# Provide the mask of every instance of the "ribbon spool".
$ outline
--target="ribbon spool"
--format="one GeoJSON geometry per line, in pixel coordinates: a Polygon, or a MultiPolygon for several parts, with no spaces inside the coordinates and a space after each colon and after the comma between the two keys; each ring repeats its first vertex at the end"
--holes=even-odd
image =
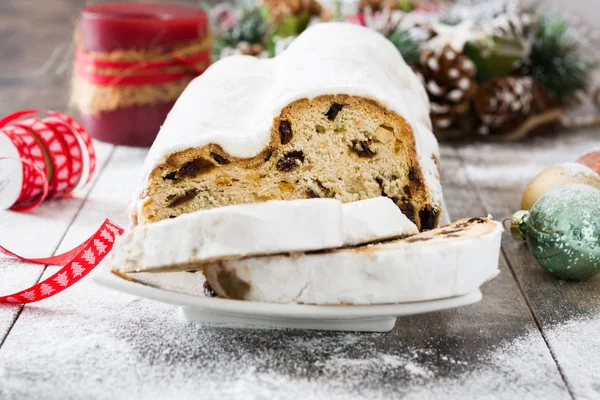
{"type": "MultiPolygon", "coordinates": [[[[23,110],[0,119],[0,209],[9,209],[17,211],[28,211],[38,206],[47,198],[56,198],[65,196],[90,182],[96,167],[96,158],[91,137],[78,122],[63,113],[47,110],[23,110]]],[[[0,245],[0,253],[22,261],[42,265],[65,265],[57,273],[29,288],[10,295],[0,296],[0,303],[25,304],[35,302],[53,296],[74,284],[95,268],[110,251],[117,236],[124,230],[116,224],[106,220],[94,235],[77,247],[63,254],[42,258],[35,258],[20,256],[0,245]]]]}
{"type": "Polygon", "coordinates": [[[56,198],[65,196],[74,190],[84,186],[91,181],[96,165],[96,158],[91,137],[79,123],[65,114],[48,110],[22,110],[9,115],[0,120],[0,209],[10,209],[16,211],[26,211],[35,208],[47,198],[56,198]],[[44,115],[39,118],[34,115],[44,115]]]}

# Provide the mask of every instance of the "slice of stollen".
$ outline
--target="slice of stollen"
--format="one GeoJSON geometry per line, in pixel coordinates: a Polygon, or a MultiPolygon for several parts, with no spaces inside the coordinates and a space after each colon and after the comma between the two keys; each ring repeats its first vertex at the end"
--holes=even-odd
{"type": "Polygon", "coordinates": [[[390,199],[380,197],[359,202],[343,204],[336,199],[314,199],[283,201],[272,201],[261,203],[229,206],[196,212],[151,224],[135,226],[118,239],[110,261],[112,269],[122,272],[152,272],[184,270],[202,263],[218,260],[239,258],[247,256],[311,251],[336,248],[348,245],[371,242],[387,238],[402,237],[418,233],[417,227],[403,215],[390,199]]]}
{"type": "Polygon", "coordinates": [[[488,218],[473,218],[460,220],[449,225],[400,240],[348,249],[304,254],[255,257],[231,261],[222,261],[203,265],[202,269],[210,285],[222,297],[264,302],[333,305],[346,304],[361,305],[424,301],[461,295],[475,291],[486,281],[497,275],[502,225],[488,218]]]}

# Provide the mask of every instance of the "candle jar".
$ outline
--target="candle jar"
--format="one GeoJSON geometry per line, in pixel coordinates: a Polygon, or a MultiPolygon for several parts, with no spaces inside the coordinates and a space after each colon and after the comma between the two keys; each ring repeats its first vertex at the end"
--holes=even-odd
{"type": "Polygon", "coordinates": [[[113,3],[88,6],[83,10],[77,36],[77,45],[71,95],[71,105],[79,111],[81,122],[92,136],[102,141],[120,145],[147,146],[151,145],[160,127],[177,98],[192,79],[206,69],[210,62],[210,36],[207,16],[200,8],[170,4],[113,3]]]}

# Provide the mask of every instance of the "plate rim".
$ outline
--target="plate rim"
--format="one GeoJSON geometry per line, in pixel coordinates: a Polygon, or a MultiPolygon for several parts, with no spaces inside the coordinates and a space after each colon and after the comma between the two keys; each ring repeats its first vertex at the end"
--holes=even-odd
{"type": "Polygon", "coordinates": [[[472,292],[452,297],[424,301],[388,304],[364,305],[322,305],[266,303],[251,301],[204,297],[197,295],[163,289],[124,279],[111,272],[108,268],[99,267],[91,279],[97,284],[115,290],[136,296],[183,307],[188,307],[235,315],[252,315],[264,318],[319,319],[346,319],[390,317],[419,314],[464,306],[479,302],[482,298],[482,294],[479,288],[472,292]]]}

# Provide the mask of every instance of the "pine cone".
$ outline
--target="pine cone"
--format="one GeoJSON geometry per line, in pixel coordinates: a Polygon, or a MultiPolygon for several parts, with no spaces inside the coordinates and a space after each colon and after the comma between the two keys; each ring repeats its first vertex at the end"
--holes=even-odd
{"type": "Polygon", "coordinates": [[[384,36],[388,37],[397,30],[403,19],[405,14],[399,11],[393,11],[389,9],[385,9],[377,12],[366,10],[364,12],[365,26],[380,33],[384,36]]]}
{"type": "Polygon", "coordinates": [[[409,18],[405,18],[401,21],[400,28],[408,31],[413,39],[419,42],[424,42],[428,41],[438,35],[432,23],[426,21],[420,20],[416,20],[409,18]]]}
{"type": "Polygon", "coordinates": [[[398,0],[360,0],[359,5],[359,11],[363,12],[369,10],[372,12],[378,12],[382,11],[386,9],[391,10],[400,10],[400,4],[398,0]]]}
{"type": "Polygon", "coordinates": [[[496,78],[489,81],[482,85],[474,99],[474,107],[475,113],[480,123],[479,133],[484,134],[494,134],[505,133],[514,130],[520,125],[535,111],[542,111],[540,110],[534,110],[534,83],[532,77],[521,77],[510,76],[496,78]]]}
{"type": "Polygon", "coordinates": [[[533,32],[536,20],[535,13],[531,10],[527,8],[523,8],[517,1],[508,1],[501,11],[497,12],[491,20],[489,24],[489,33],[495,36],[504,37],[528,38],[533,32]]]}
{"type": "Polygon", "coordinates": [[[305,14],[322,17],[326,20],[331,13],[326,10],[324,10],[320,3],[316,0],[258,0],[258,6],[264,6],[268,8],[272,19],[275,24],[279,24],[286,16],[299,16],[305,14]]]}
{"type": "Polygon", "coordinates": [[[445,46],[442,50],[422,50],[419,68],[419,72],[431,103],[431,118],[435,129],[446,129],[452,127],[459,118],[470,111],[470,102],[476,91],[475,66],[469,59],[449,46],[445,46]]]}
{"type": "Polygon", "coordinates": [[[261,58],[268,58],[268,54],[265,48],[262,44],[254,43],[256,44],[251,44],[247,42],[243,41],[238,43],[235,48],[229,47],[224,48],[221,52],[220,58],[222,58],[233,55],[247,55],[256,57],[261,58]]]}

